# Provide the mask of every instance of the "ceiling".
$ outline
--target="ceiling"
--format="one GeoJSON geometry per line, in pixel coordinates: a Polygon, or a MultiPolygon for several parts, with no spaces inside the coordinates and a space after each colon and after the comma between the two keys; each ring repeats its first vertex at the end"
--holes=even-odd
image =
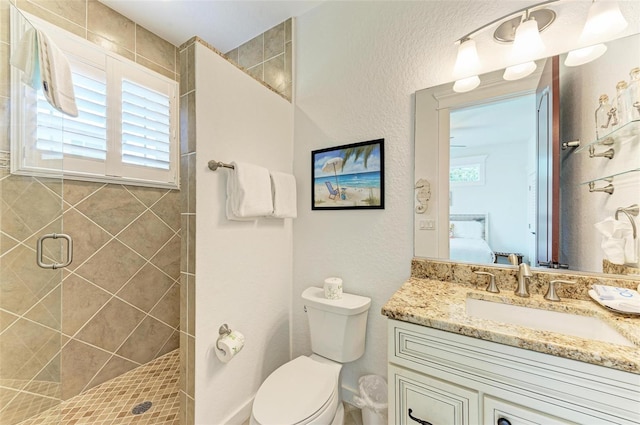
{"type": "MultiPolygon", "coordinates": [[[[450,143],[452,147],[466,148],[475,148],[481,146],[509,143],[523,144],[529,142],[535,134],[535,93],[508,99],[451,111],[450,118],[450,143]]],[[[459,153],[465,149],[454,149],[458,151],[451,154],[459,153]]]]}
{"type": "Polygon", "coordinates": [[[101,2],[177,46],[196,35],[212,45],[223,53],[229,51],[291,17],[296,17],[319,5],[322,1],[313,0],[261,1],[227,0],[100,0],[101,2]]]}

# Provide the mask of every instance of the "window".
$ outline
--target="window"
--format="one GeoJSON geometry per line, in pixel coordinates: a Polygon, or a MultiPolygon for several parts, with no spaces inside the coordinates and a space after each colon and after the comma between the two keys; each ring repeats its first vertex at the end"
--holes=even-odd
{"type": "MultiPolygon", "coordinates": [[[[41,91],[37,92],[20,81],[20,71],[12,68],[12,111],[17,111],[12,116],[12,172],[19,174],[57,176],[74,179],[173,188],[177,188],[179,149],[177,138],[178,106],[176,82],[45,22],[32,18],[39,28],[45,31],[66,54],[72,71],[74,88],[79,114],[75,118],[62,114],[49,105],[41,91]]],[[[12,15],[12,29],[18,40],[28,22],[22,18],[12,15]]]]}
{"type": "Polygon", "coordinates": [[[484,185],[485,181],[485,168],[486,156],[472,156],[474,157],[451,158],[450,163],[450,175],[449,179],[452,186],[474,185],[484,185]]]}

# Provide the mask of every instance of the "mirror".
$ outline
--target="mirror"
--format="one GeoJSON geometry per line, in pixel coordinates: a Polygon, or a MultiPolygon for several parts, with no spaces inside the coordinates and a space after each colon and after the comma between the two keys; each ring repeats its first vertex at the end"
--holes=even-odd
{"type": "Polygon", "coordinates": [[[638,237],[629,239],[632,223],[640,229],[640,219],[628,212],[617,210],[640,203],[640,117],[623,126],[621,122],[602,131],[614,130],[608,138],[596,133],[595,114],[601,94],[608,94],[611,103],[615,101],[617,83],[622,80],[629,82],[631,68],[640,67],[640,34],[608,42],[608,51],[595,61],[578,67],[564,66],[565,55],[540,61],[534,74],[522,80],[506,81],[502,79],[502,70],[481,76],[482,85],[469,93],[453,93],[451,83],[418,91],[416,95],[415,162],[415,181],[429,182],[431,192],[425,208],[423,188],[416,187],[416,203],[424,212],[414,209],[414,255],[462,262],[481,263],[507,263],[509,253],[514,253],[517,260],[535,267],[567,268],[576,271],[622,274],[640,274],[638,237]],[[580,146],[561,149],[561,143],[580,140],[580,146]],[[603,236],[612,226],[622,232],[603,236]],[[613,158],[608,158],[608,150],[615,151],[613,158]],[[614,243],[618,239],[624,239],[621,246],[614,243]]]}

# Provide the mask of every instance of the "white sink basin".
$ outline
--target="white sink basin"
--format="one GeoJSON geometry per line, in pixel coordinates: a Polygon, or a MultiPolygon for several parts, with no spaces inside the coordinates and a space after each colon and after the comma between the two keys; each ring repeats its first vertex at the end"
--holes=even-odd
{"type": "Polygon", "coordinates": [[[539,309],[470,298],[466,299],[466,312],[468,316],[516,325],[538,330],[553,332],[588,339],[626,346],[636,346],[604,322],[597,318],[567,313],[539,309]]]}

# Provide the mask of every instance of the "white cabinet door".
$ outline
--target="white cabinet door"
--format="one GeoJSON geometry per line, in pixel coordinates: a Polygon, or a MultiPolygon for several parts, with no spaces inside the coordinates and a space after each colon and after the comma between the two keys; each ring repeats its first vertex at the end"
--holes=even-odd
{"type": "Polygon", "coordinates": [[[389,423],[397,425],[473,425],[478,424],[478,396],[477,392],[398,367],[389,364],[389,382],[393,401],[390,407],[389,423]]]}
{"type": "Polygon", "coordinates": [[[562,420],[531,409],[526,408],[500,400],[485,396],[484,399],[484,425],[566,425],[575,423],[562,420]]]}

